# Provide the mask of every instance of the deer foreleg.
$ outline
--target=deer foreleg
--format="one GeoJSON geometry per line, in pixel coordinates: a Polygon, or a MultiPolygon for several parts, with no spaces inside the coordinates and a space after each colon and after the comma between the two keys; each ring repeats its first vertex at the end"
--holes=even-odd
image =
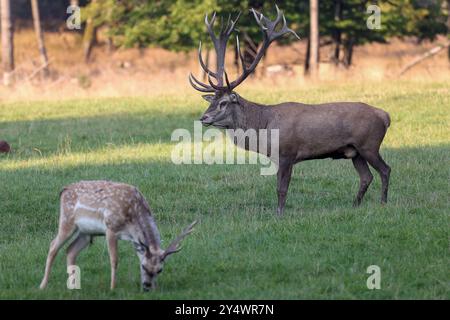
{"type": "Polygon", "coordinates": [[[111,270],[111,287],[110,285],[111,290],[115,288],[116,282],[116,272],[118,260],[117,253],[117,238],[114,232],[108,229],[106,232],[106,237],[108,248],[110,258],[111,270]]]}

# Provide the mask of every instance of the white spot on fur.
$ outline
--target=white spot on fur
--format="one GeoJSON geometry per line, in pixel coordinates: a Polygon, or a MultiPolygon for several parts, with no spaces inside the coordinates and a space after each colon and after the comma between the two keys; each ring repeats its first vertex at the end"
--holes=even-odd
{"type": "Polygon", "coordinates": [[[93,212],[97,212],[97,209],[95,208],[90,207],[81,203],[78,200],[75,206],[74,211],[79,210],[77,209],[81,209],[93,212]]]}

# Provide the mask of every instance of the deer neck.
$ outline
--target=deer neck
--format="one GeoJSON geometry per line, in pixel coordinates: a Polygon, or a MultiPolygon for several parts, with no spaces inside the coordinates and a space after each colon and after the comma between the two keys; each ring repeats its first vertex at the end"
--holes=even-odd
{"type": "Polygon", "coordinates": [[[147,214],[141,214],[137,219],[137,229],[134,236],[138,239],[133,239],[138,242],[142,242],[151,249],[151,251],[160,251],[160,234],[155,222],[152,216],[147,214]]]}
{"type": "Polygon", "coordinates": [[[245,131],[251,129],[255,130],[266,129],[271,118],[271,108],[267,106],[251,102],[240,97],[240,114],[236,118],[236,129],[242,129],[245,131]]]}

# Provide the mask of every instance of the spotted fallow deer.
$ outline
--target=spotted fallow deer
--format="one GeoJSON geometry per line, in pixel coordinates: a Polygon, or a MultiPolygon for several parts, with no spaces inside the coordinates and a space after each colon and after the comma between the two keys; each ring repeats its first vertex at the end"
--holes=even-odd
{"type": "MultiPolygon", "coordinates": [[[[276,20],[270,20],[252,8],[253,15],[263,34],[263,39],[253,61],[248,66],[240,50],[238,36],[236,42],[237,54],[240,58],[243,72],[231,83],[225,70],[225,60],[226,46],[240,15],[235,20],[229,19],[227,25],[223,25],[218,36],[214,31],[215,13],[211,19],[205,16],[205,23],[216,52],[216,71],[210,70],[202,60],[201,43],[198,54],[200,65],[208,75],[208,83],[202,83],[190,73],[189,80],[194,89],[208,94],[202,97],[210,104],[200,119],[203,125],[226,129],[256,130],[279,131],[278,158],[270,154],[271,147],[267,146],[264,151],[250,149],[264,154],[270,158],[278,165],[277,180],[278,205],[277,212],[280,216],[284,209],[293,166],[301,161],[326,158],[341,159],[352,159],[353,164],[360,177],[360,186],[353,205],[359,205],[373,178],[368,163],[380,174],[382,184],[381,203],[387,202],[390,168],[384,161],[378,151],[390,124],[389,114],[382,110],[359,102],[335,102],[315,105],[292,102],[287,102],[274,105],[263,105],[246,100],[234,91],[255,69],[272,42],[286,34],[290,33],[298,37],[294,31],[288,28],[283,14],[276,6],[277,14],[276,20]]],[[[236,143],[238,139],[233,142],[249,150],[249,143],[236,143]]]]}
{"type": "Polygon", "coordinates": [[[140,261],[141,281],[144,292],[154,288],[157,275],[162,271],[163,264],[168,256],[180,250],[179,245],[183,238],[192,232],[196,220],[190,225],[164,250],[160,248],[160,235],[149,206],[144,197],[136,187],[126,184],[107,181],[82,181],[63,188],[60,197],[60,213],[58,234],[55,239],[51,242],[46,264],[44,277],[40,285],[41,290],[46,287],[53,262],[59,250],[69,238],[74,238],[67,250],[67,266],[75,265],[77,256],[92,240],[94,236],[105,235],[110,256],[111,270],[111,290],[116,286],[116,270],[118,261],[117,250],[117,243],[119,239],[132,241],[140,261]]]}

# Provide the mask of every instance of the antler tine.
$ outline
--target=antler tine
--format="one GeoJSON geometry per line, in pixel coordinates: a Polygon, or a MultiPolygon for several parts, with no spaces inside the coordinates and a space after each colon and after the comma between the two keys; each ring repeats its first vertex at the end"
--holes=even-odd
{"type": "Polygon", "coordinates": [[[265,17],[254,9],[252,8],[251,10],[254,16],[256,21],[260,27],[264,30],[268,30],[268,28],[262,23],[262,19],[265,17]],[[259,17],[258,18],[258,13],[261,16],[259,17]]]}
{"type": "Polygon", "coordinates": [[[291,29],[287,27],[287,24],[285,16],[283,12],[279,9],[277,5],[276,6],[277,13],[277,17],[274,22],[270,21],[269,23],[270,27],[270,29],[267,36],[268,36],[271,42],[287,33],[292,33],[297,39],[301,38],[291,29]],[[277,26],[280,22],[282,20],[283,24],[280,31],[276,32],[275,30],[277,26]]]}
{"type": "Polygon", "coordinates": [[[198,91],[206,93],[210,93],[216,91],[212,88],[207,86],[208,85],[200,84],[204,87],[203,88],[196,85],[193,81],[199,82],[200,83],[192,74],[191,72],[189,76],[189,81],[192,87],[198,91]]]}
{"type": "Polygon", "coordinates": [[[231,91],[231,86],[229,80],[228,75],[225,69],[224,72],[224,73],[227,86],[228,90],[231,91]]]}
{"type": "Polygon", "coordinates": [[[205,24],[207,27],[208,33],[209,33],[212,40],[215,44],[216,40],[217,40],[213,30],[213,28],[216,18],[216,12],[213,13],[210,23],[208,20],[208,14],[205,15],[205,24]]]}
{"type": "Polygon", "coordinates": [[[163,255],[162,260],[164,260],[170,254],[178,252],[182,248],[178,246],[182,240],[193,231],[193,227],[197,224],[197,221],[194,221],[194,222],[184,229],[182,233],[174,240],[171,243],[164,252],[163,255]]]}
{"type": "MultiPolygon", "coordinates": [[[[276,4],[275,5],[277,13],[277,17],[275,21],[273,22],[274,26],[275,26],[279,23],[282,18],[284,18],[284,15],[281,10],[280,10],[276,4]]],[[[284,21],[286,20],[284,19],[283,19],[284,21]]]]}
{"type": "Polygon", "coordinates": [[[224,20],[222,16],[221,17],[221,24],[220,33],[219,31],[220,36],[224,36],[223,35],[228,33],[228,31],[230,20],[231,15],[229,15],[227,21],[227,23],[224,29],[224,20]]]}
{"type": "Polygon", "coordinates": [[[267,37],[271,42],[283,35],[287,33],[292,33],[297,39],[301,39],[295,32],[287,27],[287,23],[284,15],[277,5],[276,6],[277,16],[275,20],[272,21],[264,16],[263,14],[258,12],[257,10],[251,9],[255,17],[256,21],[261,28],[263,32],[265,38],[267,37]],[[275,31],[276,28],[281,21],[284,23],[280,31],[275,31]]]}
{"type": "Polygon", "coordinates": [[[241,11],[239,11],[235,19],[236,20],[231,20],[231,24],[230,31],[234,31],[233,30],[241,15],[241,11]]]}
{"type": "Polygon", "coordinates": [[[240,45],[239,38],[240,37],[236,36],[236,46],[239,57],[240,58],[243,70],[244,71],[246,71],[247,68],[246,67],[245,60],[243,55],[240,49],[240,45]]]}
{"type": "Polygon", "coordinates": [[[211,78],[209,73],[208,75],[208,81],[210,85],[213,89],[218,90],[218,91],[223,90],[223,87],[219,85],[217,85],[213,83],[211,78]]]}
{"type": "Polygon", "coordinates": [[[213,72],[207,67],[202,58],[202,51],[201,53],[202,47],[202,42],[200,41],[199,45],[198,54],[199,62],[202,68],[207,74],[210,73],[213,77],[217,79],[217,74],[213,72]]]}
{"type": "Polygon", "coordinates": [[[223,33],[224,25],[223,21],[223,17],[221,15],[220,18],[220,29],[219,34],[222,35],[223,33]]]}
{"type": "Polygon", "coordinates": [[[208,26],[213,26],[215,22],[216,16],[216,12],[213,12],[212,19],[211,17],[211,22],[208,21],[208,14],[205,15],[205,24],[208,26]]]}
{"type": "Polygon", "coordinates": [[[275,4],[276,12],[277,10],[277,15],[279,15],[280,11],[281,11],[278,6],[279,5],[275,4]]]}
{"type": "MultiPolygon", "coordinates": [[[[284,14],[281,14],[281,17],[283,21],[283,25],[280,31],[279,32],[275,32],[274,31],[273,36],[275,39],[287,33],[291,33],[298,39],[300,39],[300,37],[291,29],[287,27],[287,23],[284,14]]],[[[276,24],[273,26],[276,27],[276,24]]],[[[279,23],[278,21],[277,25],[279,23]]],[[[274,29],[275,31],[275,28],[274,29]]]]}
{"type": "Polygon", "coordinates": [[[298,34],[293,30],[289,28],[287,28],[287,24],[286,19],[283,13],[283,23],[285,28],[286,26],[286,31],[293,34],[298,40],[300,40],[300,36],[298,36],[298,34]]]}
{"type": "Polygon", "coordinates": [[[191,72],[190,75],[192,79],[193,80],[194,80],[197,85],[199,85],[204,88],[208,89],[212,88],[206,84],[203,83],[196,78],[195,77],[191,72]]]}
{"type": "Polygon", "coordinates": [[[225,34],[228,38],[230,36],[234,29],[236,24],[240,17],[241,13],[242,12],[238,12],[238,14],[234,20],[232,19],[231,18],[231,14],[229,15],[226,28],[225,30],[225,34]]]}

